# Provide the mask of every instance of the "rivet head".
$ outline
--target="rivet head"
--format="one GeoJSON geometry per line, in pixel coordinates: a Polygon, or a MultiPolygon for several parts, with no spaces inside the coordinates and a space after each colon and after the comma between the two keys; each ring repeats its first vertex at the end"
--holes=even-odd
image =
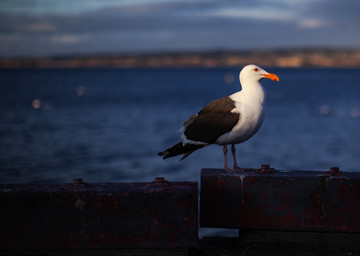
{"type": "Polygon", "coordinates": [[[337,172],[339,171],[339,167],[332,167],[331,166],[330,171],[337,172]]]}
{"type": "Polygon", "coordinates": [[[331,175],[336,175],[341,173],[339,167],[331,167],[329,171],[331,175]]]}
{"type": "Polygon", "coordinates": [[[163,177],[156,177],[154,180],[155,183],[164,183],[165,182],[165,178],[163,177]]]}
{"type": "Polygon", "coordinates": [[[82,178],[75,178],[77,179],[73,179],[73,183],[69,184],[68,187],[73,188],[77,188],[88,187],[88,184],[84,182],[82,178]]]}
{"type": "Polygon", "coordinates": [[[256,171],[262,173],[267,174],[276,172],[277,171],[273,168],[271,168],[269,164],[262,164],[259,170],[258,168],[256,171]]]}
{"type": "Polygon", "coordinates": [[[268,164],[262,164],[261,167],[262,170],[266,170],[270,169],[270,165],[268,164]]]}
{"type": "Polygon", "coordinates": [[[73,180],[73,184],[83,184],[84,183],[82,178],[77,178],[73,180]]]}

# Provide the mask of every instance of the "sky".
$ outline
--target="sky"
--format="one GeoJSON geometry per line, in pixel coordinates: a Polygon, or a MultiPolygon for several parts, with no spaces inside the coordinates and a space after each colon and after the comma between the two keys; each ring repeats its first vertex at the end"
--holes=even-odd
{"type": "Polygon", "coordinates": [[[315,48],[319,47],[340,48],[360,48],[360,0],[204,0],[57,0],[0,0],[0,58],[9,57],[32,57],[106,54],[107,55],[141,53],[191,51],[276,49],[289,48],[315,48]]]}

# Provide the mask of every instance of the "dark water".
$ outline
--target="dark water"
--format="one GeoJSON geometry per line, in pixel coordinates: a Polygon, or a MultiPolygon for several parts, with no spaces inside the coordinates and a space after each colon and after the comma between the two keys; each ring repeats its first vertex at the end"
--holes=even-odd
{"type": "MultiPolygon", "coordinates": [[[[158,152],[179,141],[181,123],[210,101],[231,94],[240,88],[238,82],[238,69],[55,69],[15,69],[0,71],[0,117],[0,183],[48,182],[55,183],[71,182],[73,178],[81,177],[88,182],[150,181],[157,176],[163,176],[172,181],[192,180],[199,181],[200,168],[223,168],[222,147],[210,146],[195,153],[180,163],[176,157],[165,161],[157,156],[158,152]]],[[[268,95],[265,121],[262,128],[253,138],[237,147],[238,162],[241,166],[254,168],[266,163],[277,169],[327,170],[334,165],[346,171],[360,171],[360,69],[272,69],[267,71],[279,74],[280,82],[262,81],[268,95]]]]}

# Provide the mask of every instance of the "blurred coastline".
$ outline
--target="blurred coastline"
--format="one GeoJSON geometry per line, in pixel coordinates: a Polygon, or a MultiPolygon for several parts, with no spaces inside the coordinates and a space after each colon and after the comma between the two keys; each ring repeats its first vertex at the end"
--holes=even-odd
{"type": "Polygon", "coordinates": [[[236,67],[243,66],[250,63],[255,63],[261,66],[270,67],[322,67],[353,68],[360,67],[360,49],[290,49],[286,50],[234,51],[183,52],[175,53],[171,52],[135,54],[97,55],[76,55],[72,56],[40,57],[36,58],[30,57],[4,58],[0,59],[0,68],[86,68],[90,67],[99,68],[145,68],[152,67],[156,68],[161,67],[236,67]]]}

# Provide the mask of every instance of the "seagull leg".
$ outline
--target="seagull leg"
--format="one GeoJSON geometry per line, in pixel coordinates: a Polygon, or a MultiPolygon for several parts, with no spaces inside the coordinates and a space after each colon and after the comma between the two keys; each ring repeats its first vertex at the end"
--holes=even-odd
{"type": "Polygon", "coordinates": [[[235,152],[236,152],[235,146],[233,143],[231,147],[232,157],[233,155],[234,170],[243,170],[243,169],[239,167],[237,163],[236,156],[235,152]]]}
{"type": "Polygon", "coordinates": [[[233,173],[233,171],[228,167],[227,154],[228,150],[226,145],[224,145],[223,148],[224,158],[225,166],[224,168],[225,172],[233,173]]]}

